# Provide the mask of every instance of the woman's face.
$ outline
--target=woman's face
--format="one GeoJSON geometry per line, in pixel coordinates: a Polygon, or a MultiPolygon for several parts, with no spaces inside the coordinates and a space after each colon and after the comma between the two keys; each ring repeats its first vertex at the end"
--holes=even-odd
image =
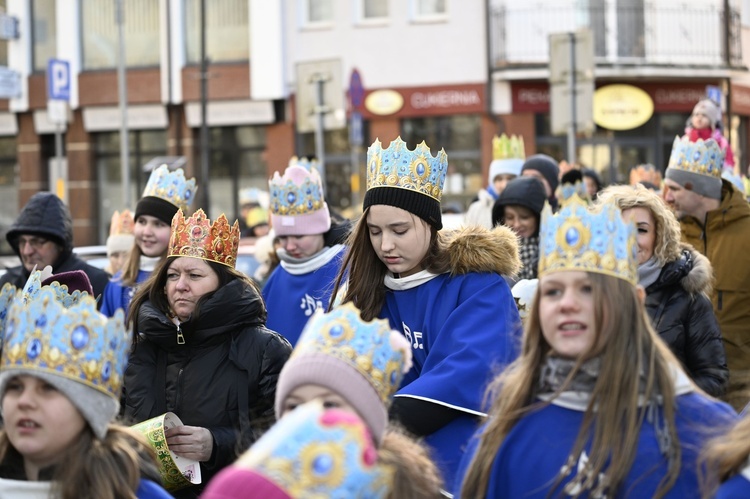
{"type": "Polygon", "coordinates": [[[182,322],[187,321],[194,311],[197,301],[206,294],[216,290],[219,286],[219,278],[215,271],[202,259],[187,257],[180,257],[172,260],[166,273],[166,293],[171,312],[182,322]]]}
{"type": "Polygon", "coordinates": [[[504,209],[504,225],[510,228],[521,238],[528,238],[533,236],[537,231],[537,223],[536,218],[531,210],[525,207],[517,205],[507,205],[504,209]]]}
{"type": "Polygon", "coordinates": [[[286,415],[297,407],[313,400],[320,400],[326,409],[337,408],[351,411],[356,414],[356,410],[342,397],[337,393],[329,389],[322,386],[311,384],[307,384],[299,386],[292,390],[283,402],[282,411],[282,416],[286,415]]]}
{"type": "Polygon", "coordinates": [[[422,270],[421,263],[428,251],[431,239],[431,231],[429,225],[420,218],[402,209],[386,205],[374,205],[369,208],[366,221],[372,245],[378,257],[392,273],[398,275],[403,278],[416,273],[422,270]]]}
{"type": "Polygon", "coordinates": [[[543,336],[555,353],[564,358],[576,359],[591,352],[596,338],[595,307],[591,280],[585,271],[560,271],[541,277],[538,313],[543,336]]]}
{"type": "Polygon", "coordinates": [[[171,232],[170,225],[155,217],[148,215],[140,215],[135,222],[134,233],[136,243],[144,255],[148,257],[158,257],[165,253],[169,243],[171,232]]]}
{"type": "Polygon", "coordinates": [[[25,462],[38,470],[56,463],[79,437],[88,424],[78,410],[65,395],[42,379],[28,375],[18,375],[9,380],[2,402],[3,415],[5,422],[5,430],[11,444],[23,457],[25,462]]]}
{"type": "Polygon", "coordinates": [[[635,207],[622,210],[622,218],[626,221],[633,221],[636,227],[637,259],[639,265],[644,263],[650,259],[653,255],[655,246],[656,230],[654,218],[650,210],[644,207],[635,207]]]}
{"type": "Polygon", "coordinates": [[[285,249],[288,255],[298,259],[311,257],[321,251],[325,245],[324,239],[323,235],[317,234],[316,235],[284,236],[279,236],[278,239],[281,247],[285,249]]]}

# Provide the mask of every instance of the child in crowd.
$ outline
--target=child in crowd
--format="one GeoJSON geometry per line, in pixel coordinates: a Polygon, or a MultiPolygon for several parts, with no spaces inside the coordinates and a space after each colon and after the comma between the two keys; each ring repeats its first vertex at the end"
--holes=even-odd
{"type": "Polygon", "coordinates": [[[674,356],[654,332],[642,307],[642,292],[637,289],[636,227],[622,219],[620,211],[610,204],[602,207],[600,212],[590,212],[584,199],[574,195],[555,216],[545,207],[540,235],[539,285],[525,329],[521,356],[496,379],[487,395],[491,403],[486,424],[477,433],[465,455],[455,497],[475,498],[584,496],[589,497],[695,497],[698,489],[697,460],[699,449],[711,434],[727,427],[737,417],[730,406],[704,395],[687,377],[674,356]]]}
{"type": "Polygon", "coordinates": [[[135,242],[123,270],[114,276],[106,288],[102,300],[101,312],[110,317],[119,309],[123,309],[127,317],[130,303],[138,286],[148,278],[159,263],[165,259],[170,236],[170,226],[172,219],[179,209],[186,211],[194,200],[196,190],[195,179],[186,180],[183,170],[179,168],[171,172],[166,165],[161,165],[153,171],[145,188],[142,197],[137,203],[134,217],[135,221],[134,234],[135,242]]]}
{"type": "Polygon", "coordinates": [[[109,274],[113,276],[119,272],[124,266],[128,258],[135,241],[133,233],[134,227],[134,218],[132,214],[129,210],[124,210],[123,212],[115,211],[111,218],[110,233],[106,243],[106,249],[109,262],[105,269],[109,274]]]}
{"type": "Polygon", "coordinates": [[[722,114],[721,109],[717,103],[710,99],[706,98],[698,102],[695,106],[686,126],[683,138],[686,137],[692,142],[699,140],[714,139],[725,154],[725,157],[723,166],[724,170],[733,173],[735,163],[732,149],[727,140],[722,133],[722,114]]]}
{"type": "Polygon", "coordinates": [[[370,322],[362,321],[354,304],[348,303],[334,309],[329,314],[316,313],[307,324],[290,359],[281,371],[276,392],[276,417],[280,418],[288,414],[298,406],[313,400],[320,400],[325,407],[343,408],[354,412],[366,423],[379,450],[379,463],[393,467],[395,481],[404,495],[392,498],[404,497],[426,499],[439,497],[442,483],[436,466],[430,459],[426,448],[395,427],[388,425],[388,411],[394,394],[412,363],[411,347],[402,334],[392,330],[386,320],[377,319],[370,322]]]}
{"type": "Polygon", "coordinates": [[[35,271],[23,291],[16,295],[7,313],[3,352],[0,361],[0,390],[4,427],[0,432],[0,497],[27,498],[120,498],[129,497],[163,499],[171,497],[161,487],[155,455],[143,437],[125,427],[111,423],[118,412],[120,391],[130,342],[121,311],[111,320],[96,311],[96,301],[85,292],[69,289],[68,285],[90,290],[91,286],[85,274],[79,271],[55,276],[68,284],[39,285],[41,272],[35,271]]]}
{"type": "Polygon", "coordinates": [[[402,333],[411,344],[414,364],[403,380],[391,408],[391,416],[430,447],[446,483],[450,484],[466,443],[481,417],[481,396],[493,370],[512,361],[516,356],[520,321],[515,303],[503,275],[515,275],[520,265],[516,236],[506,227],[498,227],[492,231],[475,225],[453,234],[450,241],[442,232],[440,201],[448,164],[447,156],[443,150],[434,158],[424,141],[413,151],[398,137],[384,150],[378,140],[368,149],[367,182],[363,213],[350,238],[349,248],[332,292],[342,304],[352,302],[361,312],[362,319],[387,318],[392,328],[402,333]]]}

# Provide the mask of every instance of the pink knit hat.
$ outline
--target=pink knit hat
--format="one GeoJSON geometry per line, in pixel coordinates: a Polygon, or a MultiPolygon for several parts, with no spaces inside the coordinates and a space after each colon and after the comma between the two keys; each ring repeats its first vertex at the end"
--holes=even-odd
{"type": "Polygon", "coordinates": [[[277,236],[317,235],[326,233],[331,228],[331,220],[328,206],[324,199],[321,178],[314,166],[295,157],[291,160],[282,177],[276,171],[274,177],[269,181],[271,222],[277,236]]]}

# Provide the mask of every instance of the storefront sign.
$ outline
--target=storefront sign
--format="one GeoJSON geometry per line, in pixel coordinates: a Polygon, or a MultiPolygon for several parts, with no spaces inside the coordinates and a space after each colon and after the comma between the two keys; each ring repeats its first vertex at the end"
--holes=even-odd
{"type": "Polygon", "coordinates": [[[365,108],[370,112],[376,115],[390,115],[399,111],[404,106],[404,98],[400,93],[394,90],[376,90],[368,95],[365,100],[365,108]]]}
{"type": "Polygon", "coordinates": [[[731,88],[731,103],[732,113],[746,116],[750,116],[750,87],[742,86],[733,84],[731,88]]]}
{"type": "Polygon", "coordinates": [[[654,103],[650,96],[640,88],[629,85],[616,84],[601,87],[594,92],[593,113],[594,122],[601,127],[612,130],[628,130],[636,128],[647,122],[654,113],[654,103]]]}

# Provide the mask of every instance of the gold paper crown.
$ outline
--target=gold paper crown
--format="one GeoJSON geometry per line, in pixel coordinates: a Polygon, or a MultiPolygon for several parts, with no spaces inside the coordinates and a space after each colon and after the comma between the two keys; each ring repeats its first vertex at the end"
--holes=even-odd
{"type": "Polygon", "coordinates": [[[538,276],[559,271],[584,271],[604,274],[623,279],[633,284],[637,284],[637,257],[636,232],[633,224],[623,221],[620,210],[616,206],[608,204],[602,205],[600,213],[591,211],[587,208],[587,202],[574,193],[558,213],[553,215],[548,204],[542,212],[540,232],[540,254],[538,276]]]}
{"type": "Polygon", "coordinates": [[[131,235],[134,233],[134,218],[132,213],[127,209],[122,212],[116,211],[112,214],[110,229],[110,236],[126,234],[131,235]]]}
{"type": "Polygon", "coordinates": [[[368,149],[367,158],[367,190],[384,187],[400,188],[416,192],[431,197],[440,203],[448,166],[448,156],[442,148],[434,158],[424,140],[413,151],[409,150],[406,143],[399,137],[392,141],[387,149],[383,149],[381,142],[377,139],[368,149]]]}
{"type": "Polygon", "coordinates": [[[240,236],[239,224],[236,220],[231,227],[226,217],[223,213],[212,224],[201,208],[190,217],[186,219],[181,209],[173,217],[171,228],[171,236],[168,251],[168,257],[191,257],[215,262],[235,268],[240,236]]]}
{"type": "Polygon", "coordinates": [[[493,160],[512,159],[525,159],[525,151],[523,137],[521,136],[511,135],[510,138],[504,133],[500,137],[494,136],[492,141],[493,151],[493,160]]]}
{"type": "Polygon", "coordinates": [[[712,139],[704,141],[700,139],[695,142],[691,142],[688,138],[675,137],[669,161],[668,168],[672,168],[706,176],[717,178],[721,178],[722,169],[724,162],[724,153],[716,141],[712,139]]]}

